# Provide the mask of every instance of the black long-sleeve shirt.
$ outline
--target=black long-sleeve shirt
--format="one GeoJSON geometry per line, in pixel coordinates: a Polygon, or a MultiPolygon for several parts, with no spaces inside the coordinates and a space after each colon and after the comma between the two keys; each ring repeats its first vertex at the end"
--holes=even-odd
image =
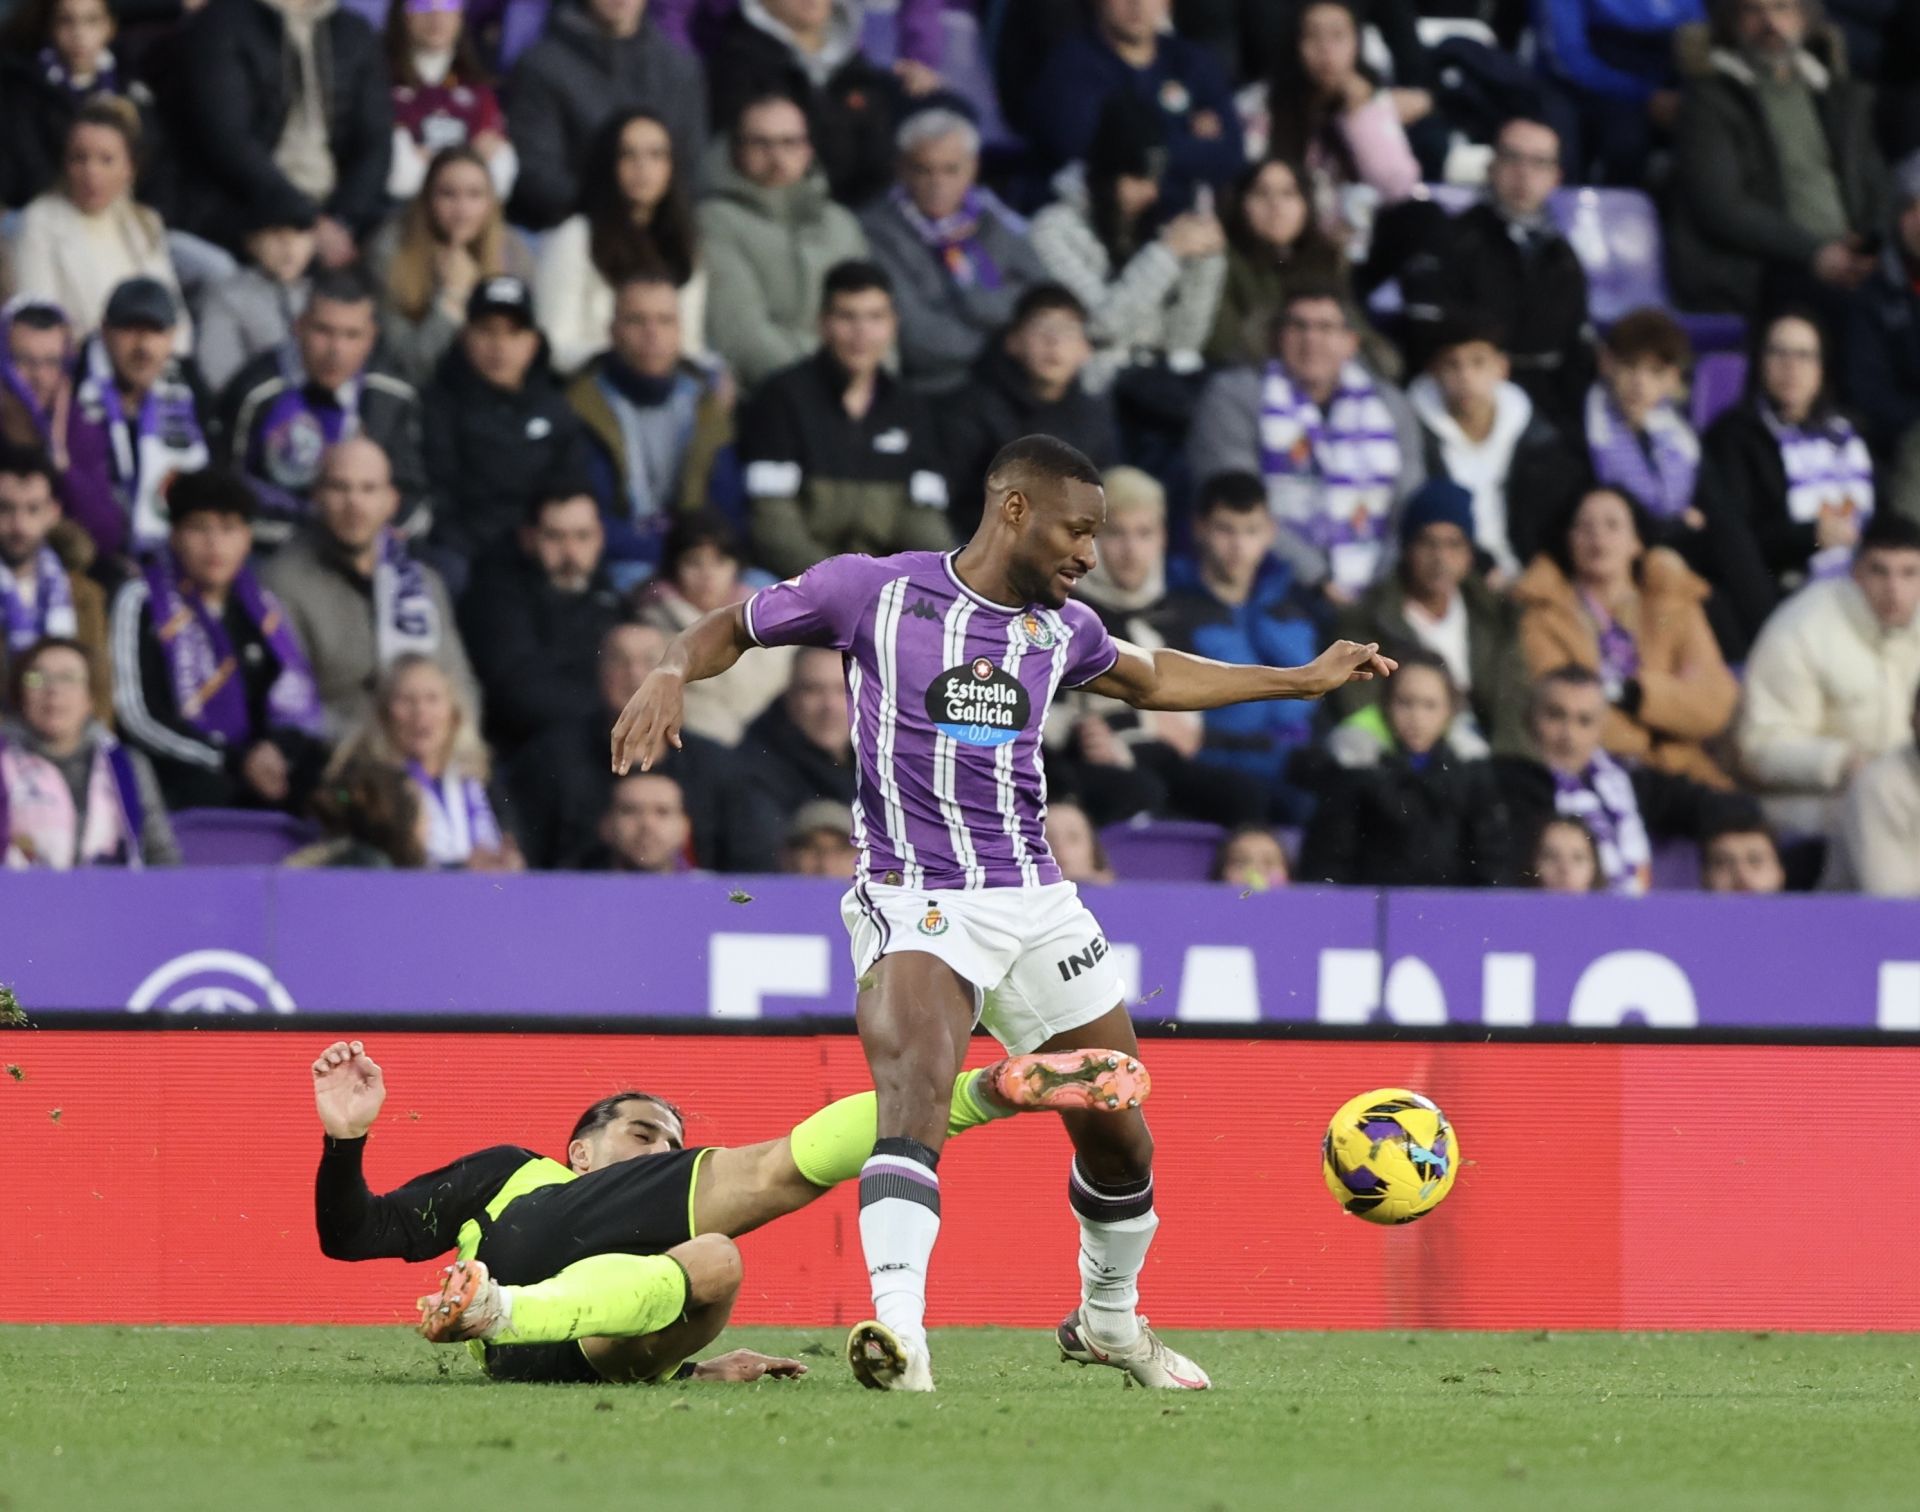
{"type": "Polygon", "coordinates": [[[387,1194],[374,1194],[368,1186],[361,1167],[366,1138],[348,1140],[327,1137],[316,1178],[315,1211],[321,1251],[330,1258],[354,1261],[389,1257],[422,1262],[455,1247],[465,1224],[477,1221],[529,1165],[536,1168],[522,1179],[530,1191],[536,1176],[547,1173],[554,1181],[573,1177],[559,1164],[524,1148],[501,1145],[466,1155],[443,1167],[414,1178],[387,1194]]]}

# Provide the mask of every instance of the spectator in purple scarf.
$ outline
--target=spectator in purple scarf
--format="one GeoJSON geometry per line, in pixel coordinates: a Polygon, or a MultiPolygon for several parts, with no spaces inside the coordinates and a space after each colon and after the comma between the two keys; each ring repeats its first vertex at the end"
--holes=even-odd
{"type": "Polygon", "coordinates": [[[168,807],[256,807],[300,811],[325,762],[320,703],[307,656],[278,600],[258,582],[246,564],[252,545],[253,496],[244,480],[229,472],[209,470],[179,477],[169,491],[169,543],[114,596],[110,627],[116,710],[123,739],[152,760],[168,807]]]}
{"type": "Polygon", "coordinates": [[[956,111],[936,107],[911,115],[896,134],[898,177],[892,189],[863,213],[862,221],[875,259],[892,277],[900,324],[899,351],[902,378],[922,392],[943,393],[960,387],[994,334],[1007,325],[1022,294],[1048,277],[1018,218],[997,197],[977,183],[981,137],[972,122],[956,111]]]}

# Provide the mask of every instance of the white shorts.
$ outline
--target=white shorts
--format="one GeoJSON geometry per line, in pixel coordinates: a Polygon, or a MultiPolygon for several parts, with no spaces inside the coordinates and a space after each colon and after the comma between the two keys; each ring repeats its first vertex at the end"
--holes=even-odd
{"type": "Polygon", "coordinates": [[[1079,899],[1075,884],[1064,881],[1036,888],[1004,887],[973,890],[916,890],[870,882],[860,882],[842,898],[842,915],[850,934],[855,976],[864,976],[882,955],[919,950],[941,959],[975,988],[975,1025],[984,1027],[1012,1054],[1028,1053],[1056,1035],[1097,1020],[1123,1002],[1123,984],[1099,924],[1079,899]]]}

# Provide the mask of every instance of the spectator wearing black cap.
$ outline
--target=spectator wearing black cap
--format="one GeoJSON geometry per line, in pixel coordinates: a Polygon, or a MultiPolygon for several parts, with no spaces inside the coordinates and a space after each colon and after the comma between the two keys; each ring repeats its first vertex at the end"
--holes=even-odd
{"type": "MultiPolygon", "coordinates": [[[[744,559],[739,533],[723,515],[709,508],[677,516],[667,534],[658,574],[635,590],[630,601],[636,617],[673,635],[685,631],[705,614],[744,601],[751,591],[742,578],[744,559]]],[[[726,672],[688,686],[683,702],[684,727],[730,747],[738,745],[749,724],[764,712],[787,684],[793,649],[764,647],[765,654],[742,659],[726,672]]]]}
{"type": "Polygon", "coordinates": [[[824,283],[819,353],[770,378],[755,396],[740,428],[755,559],[782,575],[794,575],[835,553],[944,549],[952,543],[946,482],[933,423],[923,401],[883,367],[898,329],[887,276],[872,263],[845,262],[830,270],[824,283]]]}
{"type": "Polygon", "coordinates": [[[707,90],[700,63],[664,34],[647,13],[647,0],[561,0],[552,8],[542,38],[520,59],[508,84],[509,133],[521,161],[513,204],[516,222],[539,230],[553,227],[576,208],[580,199],[579,169],[593,134],[621,110],[642,109],[657,113],[668,127],[677,163],[700,164],[707,136],[707,90]]]}
{"type": "Polygon", "coordinates": [[[1163,117],[1123,93],[1109,106],[1083,164],[1064,170],[1054,181],[1059,198],[1034,218],[1032,243],[1051,276],[1074,293],[1087,308],[1094,355],[1084,374],[1089,388],[1103,393],[1138,356],[1158,357],[1179,372],[1199,372],[1202,351],[1211,333],[1225,276],[1225,234],[1211,211],[1183,209],[1179,189],[1168,180],[1170,160],[1163,117]]]}
{"type": "Polygon", "coordinates": [[[316,274],[290,343],[253,360],[229,383],[220,400],[223,457],[251,480],[261,500],[262,516],[255,533],[261,546],[278,546],[310,512],[309,500],[325,450],[348,435],[365,434],[388,456],[403,503],[396,528],[409,536],[423,530],[431,519],[421,433],[422,405],[413,387],[372,362],[379,329],[372,289],[352,271],[330,270],[316,274]]]}
{"type": "Polygon", "coordinates": [[[427,474],[437,508],[432,537],[435,548],[465,567],[523,525],[530,504],[544,493],[584,487],[586,459],[583,431],[550,370],[531,292],[522,279],[504,275],[487,278],[476,286],[467,303],[465,323],[441,360],[424,396],[427,474]]]}
{"type": "Polygon", "coordinates": [[[1021,296],[1005,334],[988,345],[974,365],[970,382],[936,408],[948,467],[950,501],[956,533],[965,537],[977,525],[983,500],[981,484],[992,458],[1008,439],[1040,432],[1070,443],[1103,469],[1119,461],[1121,450],[1112,394],[1090,392],[1083,376],[1092,356],[1087,313],[1080,300],[1062,285],[1049,282],[1035,285],[1021,296]]]}
{"type": "Polygon", "coordinates": [[[745,101],[732,118],[727,161],[714,165],[709,191],[698,210],[700,240],[708,272],[708,339],[742,384],[751,387],[816,349],[822,280],[835,263],[867,255],[867,240],[852,212],[830,199],[825,176],[815,159],[808,120],[798,105],[781,95],[763,95],[745,101]]]}
{"type": "Polygon", "coordinates": [[[324,733],[330,741],[341,741],[371,715],[379,678],[403,656],[425,656],[439,666],[470,709],[478,704],[478,688],[464,650],[445,582],[433,567],[416,559],[408,544],[391,527],[400,502],[384,452],[364,436],[341,441],[327,452],[316,487],[314,517],[262,568],[261,579],[282,604],[309,653],[325,717],[324,733]]]}
{"type": "Polygon", "coordinates": [[[71,517],[87,532],[103,560],[143,556],[161,546],[168,536],[167,494],[174,477],[206,467],[211,455],[203,420],[208,402],[191,367],[175,355],[183,314],[171,289],[153,278],[135,277],[116,287],[106,307],[102,327],[82,348],[64,445],[69,464],[64,492],[71,517]]]}
{"type": "Polygon", "coordinates": [[[1122,109],[1159,125],[1166,146],[1169,198],[1182,205],[1196,183],[1228,184],[1244,166],[1241,130],[1228,80],[1212,55],[1204,48],[1165,31],[1169,0],[1096,0],[1091,26],[1057,45],[1046,62],[1027,111],[1027,131],[1051,168],[1090,158],[1109,129],[1112,116],[1102,116],[1117,99],[1122,109]]]}
{"type": "MultiPolygon", "coordinates": [[[[1582,405],[1594,375],[1593,331],[1588,316],[1588,283],[1584,267],[1548,212],[1548,200],[1561,181],[1559,137],[1549,125],[1518,118],[1500,128],[1488,174],[1488,198],[1451,219],[1439,241],[1436,261],[1402,274],[1409,304],[1441,311],[1469,308],[1491,311],[1504,318],[1513,381],[1530,394],[1536,408],[1567,436],[1579,435],[1582,405]]],[[[1409,336],[1410,345],[1421,347],[1418,331],[1409,336]]]]}
{"type": "Polygon", "coordinates": [[[242,221],[245,263],[212,287],[203,303],[194,354],[203,379],[216,393],[222,390],[246,364],[290,341],[295,323],[307,299],[316,244],[314,216],[265,207],[253,211],[242,221]]]}
{"type": "Polygon", "coordinates": [[[922,392],[944,393],[962,386],[973,363],[1007,323],[1023,293],[1047,277],[1020,224],[997,197],[978,184],[980,137],[977,127],[961,113],[938,105],[909,115],[896,134],[897,183],[861,216],[875,259],[893,280],[900,317],[900,367],[903,378],[922,392]]]}
{"type": "MultiPolygon", "coordinates": [[[[81,106],[68,130],[60,179],[25,207],[12,248],[13,282],[19,292],[55,301],[69,314],[77,334],[84,336],[97,328],[112,290],[128,279],[146,275],[178,294],[180,284],[168,245],[167,228],[160,215],[132,197],[142,137],[138,111],[125,99],[101,97],[81,106]]],[[[191,323],[180,319],[178,345],[183,354],[191,348],[191,323]]]]}
{"type": "Polygon", "coordinates": [[[227,246],[238,246],[243,224],[268,205],[291,222],[314,216],[320,262],[331,269],[350,263],[385,211],[394,117],[380,41],[365,21],[350,11],[301,0],[209,0],[187,20],[178,51],[179,70],[167,83],[164,99],[176,130],[186,225],[199,234],[227,246]]]}
{"type": "Polygon", "coordinates": [[[1472,499],[1472,545],[1487,558],[1500,581],[1512,580],[1543,545],[1546,532],[1572,502],[1589,474],[1578,448],[1537,410],[1529,394],[1511,380],[1504,325],[1482,311],[1459,311],[1435,330],[1427,371],[1410,385],[1406,396],[1424,431],[1426,464],[1430,477],[1445,477],[1467,489],[1472,499]]]}
{"type": "Polygon", "coordinates": [[[71,400],[75,335],[65,311],[53,300],[21,294],[0,307],[0,442],[64,451],[65,416],[71,400]]]}
{"type": "Polygon", "coordinates": [[[721,27],[708,63],[714,86],[714,121],[723,128],[744,100],[766,92],[783,92],[802,106],[810,120],[815,148],[834,197],[844,204],[861,205],[884,189],[890,179],[892,135],[904,94],[894,76],[874,63],[861,50],[862,7],[847,0],[747,0],[721,27]]]}
{"type": "Polygon", "coordinates": [[[116,710],[121,737],[152,760],[169,808],[245,806],[300,810],[324,764],[323,715],[307,656],[285,611],[246,566],[252,543],[253,493],[245,481],[231,472],[209,470],[181,476],[170,491],[168,542],[114,596],[110,622],[116,710]]]}
{"type": "MultiPolygon", "coordinates": [[[[1399,523],[1399,553],[1393,572],[1340,614],[1335,625],[1339,636],[1389,646],[1419,647],[1440,657],[1462,698],[1462,713],[1471,719],[1479,738],[1499,754],[1525,751],[1528,671],[1519,644],[1517,611],[1513,603],[1490,588],[1475,568],[1473,497],[1465,489],[1446,478],[1430,478],[1408,498],[1399,523]]],[[[1355,683],[1330,695],[1329,704],[1341,719],[1380,702],[1379,684],[1355,683]]]]}
{"type": "Polygon", "coordinates": [[[566,388],[566,400],[585,427],[588,476],[606,522],[610,570],[622,586],[650,571],[659,559],[663,537],[677,515],[717,500],[716,486],[725,486],[738,502],[738,471],[730,465],[734,429],[735,389],[719,375],[683,355],[680,292],[669,273],[663,270],[629,276],[614,292],[608,350],[592,361],[566,388]]]}

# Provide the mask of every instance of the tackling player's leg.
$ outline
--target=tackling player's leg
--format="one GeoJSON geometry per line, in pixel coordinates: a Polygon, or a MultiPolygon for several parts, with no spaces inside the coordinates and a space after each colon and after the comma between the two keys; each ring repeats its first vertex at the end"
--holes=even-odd
{"type": "MultiPolygon", "coordinates": [[[[1081,1229],[1082,1304],[1062,1322],[1056,1336],[1065,1359],[1120,1368],[1143,1386],[1177,1389],[1204,1389],[1211,1384],[1203,1369],[1165,1345],[1137,1314],[1138,1279],[1159,1220],[1154,1210],[1152,1171],[1153,1140],[1138,1107],[1123,1111],[1063,1113],[1062,1118],[1075,1148],[1068,1197],[1081,1229]]],[[[1090,1023],[1055,1035],[1040,1047],[1043,1054],[1100,1045],[1133,1054],[1138,1045],[1124,1004],[1090,1023]]]]}
{"type": "Polygon", "coordinates": [[[878,1321],[897,1344],[877,1369],[863,1372],[858,1351],[850,1356],[864,1384],[884,1389],[932,1390],[924,1317],[928,1266],[941,1221],[937,1165],[946,1134],[952,1083],[963,1061],[975,1011],[976,989],[944,961],[923,951],[904,951],[879,957],[856,1003],[858,1027],[877,1093],[877,1139],[860,1175],[860,1232],[878,1321]]]}

